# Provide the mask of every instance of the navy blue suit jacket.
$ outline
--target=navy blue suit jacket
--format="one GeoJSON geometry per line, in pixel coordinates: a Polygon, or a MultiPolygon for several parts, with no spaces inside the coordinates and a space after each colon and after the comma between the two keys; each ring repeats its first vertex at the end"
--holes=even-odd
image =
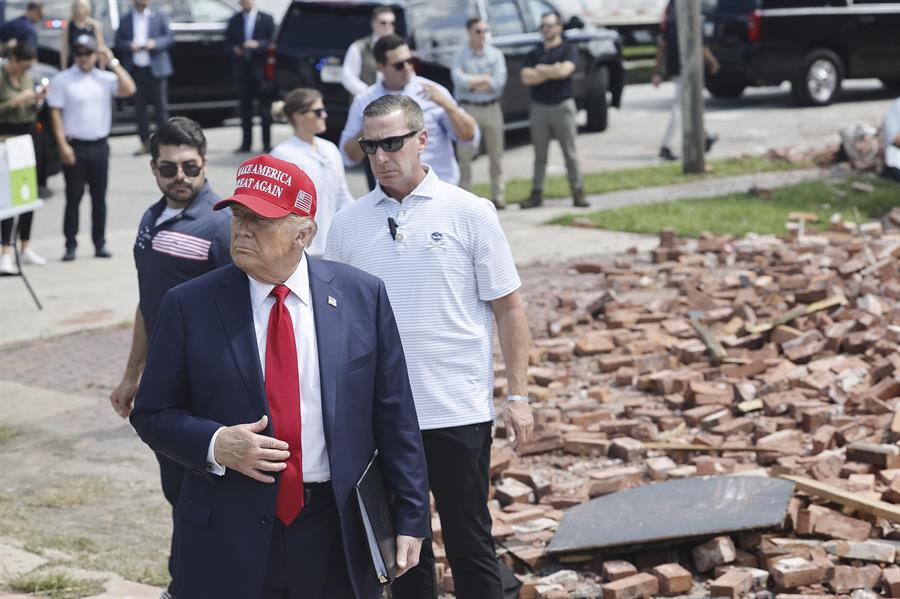
{"type": "MultiPolygon", "coordinates": [[[[148,38],[156,41],[156,47],[149,51],[150,57],[150,68],[152,75],[156,78],[164,78],[172,75],[173,69],[168,50],[174,43],[174,36],[170,30],[168,16],[149,7],[148,38]]],[[[123,65],[129,72],[133,70],[133,53],[130,46],[134,39],[133,11],[129,10],[122,18],[116,31],[114,45],[117,54],[123,65]]]]}
{"type": "MultiPolygon", "coordinates": [[[[151,448],[184,465],[188,469],[175,510],[174,555],[176,596],[244,599],[259,596],[264,583],[278,484],[261,483],[230,469],[221,478],[206,471],[207,446],[218,427],[255,422],[268,411],[252,315],[247,275],[231,264],[187,282],[169,291],[163,300],[131,421],[137,433],[151,448]]],[[[354,486],[377,447],[387,484],[396,498],[394,508],[398,533],[421,537],[430,536],[425,458],[401,342],[383,281],[347,265],[308,257],[310,287],[316,330],[325,436],[334,493],[338,508],[348,569],[357,599],[373,599],[380,595],[357,510],[354,486]]]]}
{"type": "Polygon", "coordinates": [[[240,84],[240,80],[245,74],[245,65],[249,64],[253,77],[258,81],[263,81],[264,75],[266,56],[269,46],[273,41],[275,33],[275,24],[272,16],[262,11],[257,11],[252,38],[260,43],[256,49],[244,50],[245,54],[241,57],[235,56],[233,49],[236,46],[241,47],[244,42],[244,27],[243,12],[237,12],[230,18],[227,24],[225,38],[225,45],[229,56],[233,62],[234,74],[240,84]]]}

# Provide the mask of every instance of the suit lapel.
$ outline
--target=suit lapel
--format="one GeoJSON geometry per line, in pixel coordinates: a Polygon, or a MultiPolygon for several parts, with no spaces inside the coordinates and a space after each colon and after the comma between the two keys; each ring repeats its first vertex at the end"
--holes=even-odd
{"type": "Polygon", "coordinates": [[[264,381],[261,369],[254,325],[247,276],[239,269],[231,264],[219,282],[228,290],[217,296],[216,303],[229,341],[230,347],[239,371],[248,391],[246,398],[251,402],[256,414],[268,414],[268,407],[265,398],[264,381]]]}
{"type": "Polygon", "coordinates": [[[310,295],[314,313],[319,364],[323,421],[326,438],[326,445],[330,447],[336,415],[337,378],[340,360],[340,329],[343,304],[340,291],[331,285],[335,273],[320,259],[307,256],[309,267],[310,295]]]}

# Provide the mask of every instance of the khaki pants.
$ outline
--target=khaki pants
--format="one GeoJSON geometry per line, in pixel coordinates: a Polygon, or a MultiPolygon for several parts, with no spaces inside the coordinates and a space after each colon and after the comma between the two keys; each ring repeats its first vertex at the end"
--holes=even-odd
{"type": "MultiPolygon", "coordinates": [[[[491,201],[500,202],[504,201],[505,185],[503,175],[502,158],[504,150],[504,125],[503,116],[499,101],[486,106],[481,106],[462,102],[463,107],[475,120],[478,125],[488,153],[491,184],[491,201]]],[[[471,164],[477,152],[477,147],[469,147],[459,146],[457,154],[460,168],[460,187],[471,190],[471,164]]]]}
{"type": "Polygon", "coordinates": [[[577,133],[576,119],[576,104],[572,98],[555,105],[546,105],[534,102],[530,103],[530,126],[531,138],[534,149],[534,167],[532,189],[543,190],[546,171],[549,143],[552,138],[557,139],[563,154],[571,191],[583,189],[583,181],[580,171],[575,145],[577,133]]]}

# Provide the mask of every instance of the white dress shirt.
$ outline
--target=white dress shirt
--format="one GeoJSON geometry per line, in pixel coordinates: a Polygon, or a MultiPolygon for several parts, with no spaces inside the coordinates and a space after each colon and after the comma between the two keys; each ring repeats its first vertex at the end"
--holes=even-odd
{"type": "MultiPolygon", "coordinates": [[[[317,350],[314,316],[309,284],[308,262],[304,253],[295,271],[285,283],[291,292],[284,300],[293,324],[299,365],[302,462],[304,483],[326,482],[331,478],[324,432],[319,366],[317,350]]],[[[250,298],[261,368],[265,377],[265,355],[269,315],[276,299],[270,295],[274,285],[258,281],[248,276],[250,298]]],[[[207,453],[208,471],[221,476],[226,469],[214,460],[215,441],[223,426],[212,437],[207,453]]]]}
{"type": "Polygon", "coordinates": [[[244,39],[245,41],[253,39],[253,37],[255,26],[256,18],[258,14],[258,9],[254,7],[249,11],[243,13],[244,39]]]}
{"type": "MultiPolygon", "coordinates": [[[[141,47],[145,47],[149,40],[149,9],[146,9],[142,12],[133,9],[132,13],[134,37],[133,39],[134,43],[141,47]]],[[[150,53],[146,50],[140,50],[133,53],[133,62],[135,66],[142,67],[149,67],[151,63],[150,53]]]]}
{"type": "Polygon", "coordinates": [[[292,136],[272,149],[271,155],[299,166],[310,178],[315,186],[317,199],[317,209],[315,219],[317,226],[317,233],[307,250],[310,255],[318,257],[324,256],[328,232],[335,214],[353,203],[354,199],[348,188],[341,152],[334,143],[316,136],[313,145],[295,136],[292,136]]]}
{"type": "Polygon", "coordinates": [[[118,90],[118,79],[114,73],[93,68],[89,71],[83,71],[76,64],[58,73],[52,78],[47,97],[48,106],[62,110],[63,131],[67,138],[85,141],[92,141],[105,138],[110,134],[112,118],[112,101],[118,90]]]}

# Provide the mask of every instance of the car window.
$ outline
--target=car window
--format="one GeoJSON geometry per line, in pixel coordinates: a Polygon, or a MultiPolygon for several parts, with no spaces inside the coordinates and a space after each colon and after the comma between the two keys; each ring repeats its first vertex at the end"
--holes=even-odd
{"type": "MultiPolygon", "coordinates": [[[[149,4],[151,8],[167,15],[172,23],[206,22],[223,22],[228,20],[238,8],[237,2],[231,3],[225,0],[151,0],[149,4]]],[[[134,5],[130,0],[117,0],[120,19],[134,5]]]]}
{"type": "Polygon", "coordinates": [[[524,33],[525,28],[521,13],[519,9],[518,4],[515,0],[491,0],[487,7],[492,35],[510,35],[524,33]]]}
{"type": "MultiPolygon", "coordinates": [[[[296,2],[289,9],[283,20],[281,32],[278,41],[279,48],[339,52],[343,56],[344,51],[356,40],[371,34],[371,6],[361,5],[338,5],[327,3],[316,4],[296,2]]],[[[395,11],[397,18],[395,29],[398,35],[405,36],[406,30],[401,11],[395,11]]]]}
{"type": "Polygon", "coordinates": [[[424,50],[461,45],[465,37],[465,24],[468,18],[479,15],[474,0],[453,0],[442,2],[417,3],[409,9],[414,25],[415,46],[419,50],[424,50]]]}
{"type": "Polygon", "coordinates": [[[530,31],[538,31],[540,27],[542,16],[549,12],[554,12],[556,9],[551,5],[543,0],[528,0],[527,4],[531,19],[531,22],[529,28],[530,31]]]}

